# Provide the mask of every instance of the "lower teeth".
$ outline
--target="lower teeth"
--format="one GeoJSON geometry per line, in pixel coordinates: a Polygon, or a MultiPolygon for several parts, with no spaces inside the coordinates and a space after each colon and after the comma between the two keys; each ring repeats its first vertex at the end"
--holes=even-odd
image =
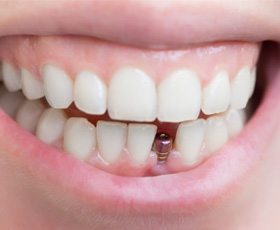
{"type": "Polygon", "coordinates": [[[132,176],[150,176],[163,173],[172,173],[188,169],[195,166],[209,157],[209,155],[218,150],[227,142],[229,138],[236,136],[243,129],[246,113],[242,110],[230,110],[225,113],[210,117],[206,119],[200,119],[193,121],[180,123],[177,129],[176,135],[171,135],[167,132],[162,132],[165,124],[160,124],[158,128],[155,124],[128,124],[119,122],[107,121],[97,121],[96,126],[83,117],[68,117],[64,111],[45,107],[43,101],[35,100],[25,100],[23,95],[19,92],[13,93],[7,92],[3,86],[1,86],[0,95],[0,105],[5,112],[17,121],[19,125],[31,133],[35,134],[42,141],[64,151],[78,159],[89,163],[108,172],[121,175],[132,176]],[[159,173],[156,169],[160,165],[166,169],[159,173]]]}

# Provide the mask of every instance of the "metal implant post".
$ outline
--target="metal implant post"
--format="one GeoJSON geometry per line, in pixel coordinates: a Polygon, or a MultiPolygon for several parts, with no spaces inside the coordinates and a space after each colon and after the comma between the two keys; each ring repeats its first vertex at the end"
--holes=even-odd
{"type": "Polygon", "coordinates": [[[153,150],[156,152],[157,156],[158,163],[163,163],[167,161],[169,155],[171,150],[172,150],[172,143],[173,143],[172,139],[168,134],[164,133],[157,133],[155,137],[154,143],[153,146],[153,150]]]}

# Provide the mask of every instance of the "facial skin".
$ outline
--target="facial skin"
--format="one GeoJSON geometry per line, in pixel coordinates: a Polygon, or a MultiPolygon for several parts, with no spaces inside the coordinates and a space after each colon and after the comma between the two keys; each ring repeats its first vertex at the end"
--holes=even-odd
{"type": "MultiPolygon", "coordinates": [[[[60,157],[55,158],[52,168],[41,163],[40,156],[34,156],[32,160],[18,153],[18,146],[14,143],[21,142],[15,134],[8,144],[5,138],[0,142],[0,229],[151,229],[225,229],[231,230],[244,229],[262,230],[267,229],[279,229],[280,223],[279,215],[280,211],[280,154],[280,128],[277,121],[280,114],[280,104],[277,99],[280,85],[279,55],[278,46],[273,44],[263,55],[262,61],[264,66],[271,66],[261,71],[273,81],[273,87],[269,92],[269,99],[261,109],[272,112],[260,113],[261,118],[253,120],[244,137],[249,135],[250,129],[260,122],[267,123],[265,127],[255,128],[265,141],[257,151],[263,153],[254,158],[254,164],[247,173],[220,197],[212,200],[204,199],[205,205],[191,203],[177,209],[172,206],[163,210],[160,203],[169,202],[166,198],[155,200],[153,209],[144,203],[142,207],[133,198],[139,196],[131,191],[126,201],[114,201],[115,207],[110,206],[106,201],[109,187],[101,187],[97,177],[106,177],[101,173],[96,173],[93,181],[87,172],[89,166],[75,161],[67,161],[67,166],[61,166],[57,163],[60,157]],[[64,168],[68,168],[69,176],[76,182],[77,177],[81,177],[83,182],[70,184],[59,179],[64,168]],[[98,202],[97,197],[81,191],[85,184],[89,184],[99,192],[102,202],[98,202]],[[72,168],[79,169],[73,173],[72,168]]],[[[0,36],[27,35],[63,35],[90,36],[115,43],[149,49],[182,49],[197,45],[228,41],[262,42],[268,40],[280,42],[280,2],[255,0],[251,1],[190,1],[186,0],[166,1],[162,0],[156,1],[112,1],[91,0],[75,1],[56,1],[8,0],[0,2],[0,36]]],[[[116,185],[129,192],[130,182],[116,185]]],[[[238,169],[239,161],[234,161],[229,167],[238,169]]],[[[22,151],[28,155],[34,146],[29,146],[22,151]]],[[[0,130],[2,136],[9,127],[3,126],[0,130]]],[[[147,196],[157,194],[152,191],[146,191],[147,196]]],[[[224,173],[220,170],[216,177],[222,177],[224,173]]],[[[251,161],[242,157],[241,165],[246,160],[251,161]]],[[[163,178],[157,183],[166,183],[163,178]]],[[[5,118],[0,114],[0,120],[5,118]]]]}

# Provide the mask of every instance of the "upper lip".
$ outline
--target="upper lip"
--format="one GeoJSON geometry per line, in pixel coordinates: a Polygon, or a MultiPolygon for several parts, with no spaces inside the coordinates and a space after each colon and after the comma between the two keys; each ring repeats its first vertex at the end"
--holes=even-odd
{"type": "Polygon", "coordinates": [[[0,36],[29,34],[40,35],[51,35],[55,34],[92,36],[101,39],[127,44],[152,48],[174,48],[192,45],[195,43],[206,43],[220,41],[240,40],[249,41],[276,40],[280,40],[280,30],[278,29],[280,22],[279,10],[280,6],[279,2],[275,1],[270,4],[266,2],[258,0],[254,1],[201,1],[192,0],[186,1],[178,0],[172,1],[172,5],[169,0],[162,0],[159,5],[157,1],[135,1],[131,0],[123,1],[105,1],[93,0],[69,1],[65,0],[52,2],[38,1],[32,2],[32,7],[30,7],[30,1],[24,1],[16,0],[8,3],[4,2],[0,3],[0,36]]]}

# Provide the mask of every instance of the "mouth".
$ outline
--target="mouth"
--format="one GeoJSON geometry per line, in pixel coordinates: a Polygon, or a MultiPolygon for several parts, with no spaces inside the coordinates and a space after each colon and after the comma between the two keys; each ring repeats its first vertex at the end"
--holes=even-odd
{"type": "Polygon", "coordinates": [[[221,44],[177,51],[151,51],[120,47],[105,42],[70,38],[46,37],[42,38],[34,37],[3,38],[1,42],[3,65],[3,94],[1,102],[8,113],[13,117],[21,127],[34,134],[39,140],[97,168],[122,176],[152,176],[185,171],[201,163],[215,153],[242,130],[248,111],[247,104],[254,91],[256,79],[256,63],[260,47],[258,44],[241,43],[221,44]],[[65,52],[75,53],[81,62],[70,63],[66,59],[70,54],[65,52]],[[45,50],[55,50],[63,55],[58,56],[45,50]],[[30,58],[26,59],[24,53],[29,53],[30,58]],[[65,46],[73,49],[63,50],[65,46]],[[109,68],[107,63],[113,63],[109,68]]]}
{"type": "MultiPolygon", "coordinates": [[[[3,109],[0,113],[0,151],[7,152],[33,176],[58,190],[62,188],[78,200],[80,199],[101,210],[138,213],[157,213],[172,206],[172,212],[184,213],[203,209],[219,201],[233,192],[251,175],[263,156],[263,150],[269,138],[274,131],[280,110],[280,106],[277,100],[279,82],[278,78],[279,46],[275,43],[268,42],[260,43],[258,38],[247,41],[249,35],[236,39],[214,37],[201,43],[198,38],[205,36],[198,30],[196,37],[197,45],[187,40],[187,46],[177,38],[173,44],[168,40],[159,43],[156,36],[146,36],[151,40],[135,39],[132,35],[126,40],[120,37],[111,39],[109,31],[99,31],[99,35],[95,38],[67,35],[38,36],[30,35],[16,36],[13,31],[5,31],[8,36],[0,38],[0,57],[2,61],[2,82],[0,94],[0,105],[3,109]],[[137,48],[134,43],[140,44],[137,48]]],[[[160,34],[165,32],[159,27],[160,34]]]]}

